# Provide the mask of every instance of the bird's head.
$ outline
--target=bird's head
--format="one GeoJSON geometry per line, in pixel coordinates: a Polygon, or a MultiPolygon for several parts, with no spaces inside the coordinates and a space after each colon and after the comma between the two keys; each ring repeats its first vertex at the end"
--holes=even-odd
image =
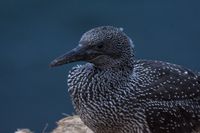
{"type": "Polygon", "coordinates": [[[123,32],[122,28],[117,28],[110,26],[102,26],[90,30],[85,33],[84,33],[79,42],[79,45],[75,48],[63,55],[57,58],[51,62],[50,66],[55,67],[53,66],[58,66],[72,62],[79,61],[84,61],[92,63],[97,67],[101,68],[102,67],[114,67],[120,64],[126,63],[130,62],[133,57],[133,45],[131,39],[123,32]]]}

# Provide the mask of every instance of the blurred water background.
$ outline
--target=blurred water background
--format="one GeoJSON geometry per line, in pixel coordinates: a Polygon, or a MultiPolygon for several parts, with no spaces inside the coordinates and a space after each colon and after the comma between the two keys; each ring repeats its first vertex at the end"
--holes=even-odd
{"type": "Polygon", "coordinates": [[[196,0],[126,0],[122,1],[118,0],[103,0],[99,1],[91,0],[61,0],[57,1],[53,0],[1,0],[0,3],[0,133],[12,133],[18,128],[22,128],[27,127],[39,133],[42,131],[46,123],[49,123],[48,131],[55,127],[55,122],[63,117],[62,113],[73,114],[73,108],[71,104],[70,98],[67,92],[67,74],[70,69],[75,63],[57,68],[51,69],[48,65],[51,60],[76,46],[82,34],[86,31],[94,27],[104,25],[111,25],[119,27],[123,27],[125,32],[134,40],[137,58],[153,59],[162,60],[182,65],[197,71],[200,71],[200,13],[200,1],[196,0]]]}

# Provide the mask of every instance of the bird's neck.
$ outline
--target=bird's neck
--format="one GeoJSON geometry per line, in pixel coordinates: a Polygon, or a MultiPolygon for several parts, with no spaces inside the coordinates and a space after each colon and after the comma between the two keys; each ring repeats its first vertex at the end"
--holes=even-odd
{"type": "Polygon", "coordinates": [[[89,68],[93,70],[94,71],[91,71],[89,78],[91,75],[91,78],[97,78],[100,80],[97,82],[101,82],[104,79],[108,80],[108,81],[113,83],[117,81],[117,82],[123,80],[125,80],[129,78],[129,76],[131,76],[133,71],[133,67],[134,65],[132,61],[124,61],[124,62],[119,64],[115,66],[104,68],[99,68],[93,65],[89,68]]]}
{"type": "Polygon", "coordinates": [[[89,102],[98,102],[99,99],[103,99],[107,101],[109,101],[105,99],[109,99],[111,95],[116,95],[115,97],[116,99],[119,94],[119,96],[125,91],[121,88],[128,82],[126,81],[130,78],[132,70],[131,66],[126,66],[116,67],[105,69],[100,69],[89,63],[79,68],[77,68],[71,72],[68,82],[69,87],[69,91],[72,97],[72,101],[74,102],[75,106],[77,109],[84,104],[86,104],[89,102]]]}

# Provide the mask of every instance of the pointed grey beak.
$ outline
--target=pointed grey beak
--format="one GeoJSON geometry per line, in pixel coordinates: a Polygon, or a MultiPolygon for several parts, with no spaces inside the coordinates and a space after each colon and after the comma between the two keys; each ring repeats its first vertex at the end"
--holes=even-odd
{"type": "Polygon", "coordinates": [[[50,64],[51,68],[52,67],[58,66],[66,64],[73,62],[80,61],[89,61],[94,58],[98,56],[99,54],[100,56],[100,53],[92,50],[93,49],[89,49],[89,47],[83,46],[77,46],[77,47],[73,49],[65,54],[53,60],[50,64]]]}

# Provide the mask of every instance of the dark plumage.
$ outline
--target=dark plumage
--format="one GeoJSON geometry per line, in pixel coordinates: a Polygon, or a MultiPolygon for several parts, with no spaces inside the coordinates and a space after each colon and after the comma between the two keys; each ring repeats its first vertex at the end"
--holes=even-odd
{"type": "Polygon", "coordinates": [[[80,116],[83,122],[96,133],[188,133],[197,132],[200,125],[200,74],[192,71],[181,66],[160,61],[138,60],[134,58],[134,53],[132,41],[121,29],[110,26],[101,26],[84,33],[77,47],[68,53],[54,60],[51,64],[51,66],[56,66],[76,61],[85,61],[90,63],[74,67],[70,72],[68,78],[69,93],[70,93],[75,110],[80,116]]]}

